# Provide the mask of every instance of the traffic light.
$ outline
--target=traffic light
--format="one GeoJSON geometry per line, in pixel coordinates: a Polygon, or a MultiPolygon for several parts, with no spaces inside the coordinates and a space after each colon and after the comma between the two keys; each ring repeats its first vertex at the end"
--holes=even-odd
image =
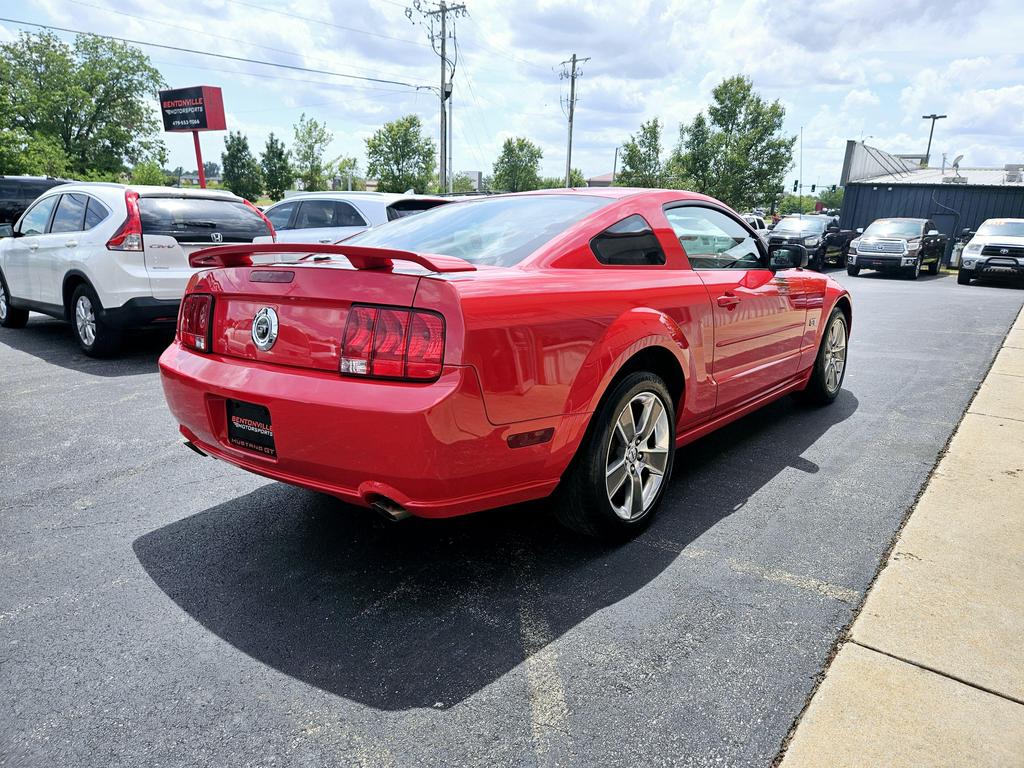
{"type": "Polygon", "coordinates": [[[811,187],[811,192],[814,193],[816,188],[816,184],[812,184],[811,187]]]}
{"type": "Polygon", "coordinates": [[[835,193],[837,189],[837,185],[833,184],[832,186],[831,184],[831,192],[834,193],[835,193]]]}
{"type": "Polygon", "coordinates": [[[797,192],[798,186],[798,180],[794,180],[793,187],[793,191],[794,193],[797,192]]]}

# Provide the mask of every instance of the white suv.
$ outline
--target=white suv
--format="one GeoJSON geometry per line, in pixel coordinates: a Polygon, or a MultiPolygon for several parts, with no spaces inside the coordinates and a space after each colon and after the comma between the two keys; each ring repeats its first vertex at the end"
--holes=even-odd
{"type": "Polygon", "coordinates": [[[0,241],[0,326],[17,329],[26,325],[30,309],[71,323],[83,350],[94,357],[115,353],[125,329],[163,326],[173,329],[186,283],[196,270],[189,266],[188,255],[195,250],[220,244],[251,242],[259,236],[273,237],[272,225],[254,205],[228,192],[100,183],[73,183],[54,187],[38,198],[14,225],[13,235],[0,241]]]}
{"type": "Polygon", "coordinates": [[[317,192],[301,193],[287,198],[266,209],[266,214],[276,230],[278,242],[305,243],[334,243],[370,228],[447,203],[450,199],[410,194],[356,192],[317,192]]]}
{"type": "Polygon", "coordinates": [[[1024,219],[988,219],[978,228],[962,251],[957,283],[965,285],[970,283],[972,278],[997,279],[1014,278],[1024,280],[1024,219]]]}

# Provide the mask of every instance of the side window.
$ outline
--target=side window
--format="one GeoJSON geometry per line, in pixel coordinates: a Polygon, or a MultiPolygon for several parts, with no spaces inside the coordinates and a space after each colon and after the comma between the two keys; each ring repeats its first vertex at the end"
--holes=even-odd
{"type": "Polygon", "coordinates": [[[81,231],[83,227],[88,199],[87,195],[72,193],[61,195],[50,229],[50,233],[76,232],[81,231]]]}
{"type": "Polygon", "coordinates": [[[104,205],[94,198],[90,197],[86,211],[84,229],[88,231],[106,219],[110,212],[104,205]]]}
{"type": "Polygon", "coordinates": [[[693,269],[753,269],[764,268],[764,261],[756,241],[743,227],[730,217],[718,211],[700,206],[682,206],[666,209],[665,215],[680,241],[693,269]]]}
{"type": "Polygon", "coordinates": [[[44,233],[51,214],[59,196],[54,195],[38,201],[26,212],[17,229],[19,233],[26,236],[37,235],[44,233]]]}
{"type": "Polygon", "coordinates": [[[649,266],[665,264],[666,258],[660,244],[647,221],[641,215],[632,215],[618,222],[591,239],[591,248],[600,263],[609,265],[649,266]]]}
{"type": "Polygon", "coordinates": [[[284,203],[274,207],[266,213],[267,217],[271,222],[276,230],[284,230],[289,228],[288,225],[292,214],[296,206],[296,203],[284,203]]]}
{"type": "Polygon", "coordinates": [[[333,201],[311,200],[306,200],[301,202],[295,226],[296,229],[329,227],[333,226],[334,206],[333,201]]]}
{"type": "Polygon", "coordinates": [[[353,206],[344,202],[336,202],[333,226],[344,227],[364,227],[368,225],[365,220],[353,206]]]}

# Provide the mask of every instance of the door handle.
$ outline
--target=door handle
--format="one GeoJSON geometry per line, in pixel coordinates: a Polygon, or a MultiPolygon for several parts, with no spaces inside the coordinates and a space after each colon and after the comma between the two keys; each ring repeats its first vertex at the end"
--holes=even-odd
{"type": "Polygon", "coordinates": [[[76,247],[77,247],[77,243],[78,244],[76,240],[69,240],[65,242],[65,247],[71,248],[76,247]]]}
{"type": "Polygon", "coordinates": [[[717,302],[718,306],[728,308],[734,307],[740,303],[740,298],[731,294],[725,294],[717,297],[717,302]]]}
{"type": "Polygon", "coordinates": [[[33,250],[34,251],[38,249],[39,247],[38,243],[31,243],[27,246],[29,250],[33,250]]]}

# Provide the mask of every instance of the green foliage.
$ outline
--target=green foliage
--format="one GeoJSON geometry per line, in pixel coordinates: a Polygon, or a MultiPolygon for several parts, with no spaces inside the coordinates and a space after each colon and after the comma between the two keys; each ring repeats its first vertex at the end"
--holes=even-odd
{"type": "Polygon", "coordinates": [[[326,124],[311,118],[307,119],[304,113],[300,116],[300,120],[294,127],[294,143],[293,148],[294,170],[303,183],[304,191],[319,191],[328,189],[331,173],[330,164],[325,162],[323,157],[327,147],[333,139],[333,133],[327,129],[326,124]]]}
{"type": "Polygon", "coordinates": [[[452,181],[453,192],[460,193],[468,193],[476,191],[475,183],[472,177],[464,173],[457,173],[452,181]]]}
{"type": "Polygon", "coordinates": [[[132,184],[143,185],[161,186],[166,184],[167,178],[165,173],[160,164],[153,161],[144,161],[135,165],[131,173],[130,180],[132,184]]]}
{"type": "MultiPolygon", "coordinates": [[[[565,183],[564,177],[542,177],[539,182],[538,188],[544,189],[565,188],[565,183]]],[[[570,172],[570,187],[575,188],[582,187],[586,187],[587,183],[582,171],[577,168],[572,168],[570,172]]]]}
{"type": "MultiPolygon", "coordinates": [[[[160,137],[161,127],[151,102],[165,82],[144,53],[130,45],[89,35],[78,35],[71,46],[50,33],[32,34],[22,33],[17,40],[0,45],[0,125],[5,136],[0,142],[1,146],[22,142],[30,156],[24,162],[55,168],[64,166],[69,174],[80,177],[88,172],[117,173],[148,158],[164,163],[166,151],[160,137]]],[[[8,160],[0,158],[6,170],[8,160]]]]}
{"type": "Polygon", "coordinates": [[[51,137],[27,134],[22,128],[0,129],[0,174],[22,174],[61,177],[67,175],[70,169],[70,162],[60,143],[51,137]]]}
{"type": "Polygon", "coordinates": [[[335,160],[333,164],[340,180],[341,188],[347,190],[349,187],[349,177],[351,177],[351,189],[354,191],[364,191],[366,187],[365,183],[365,179],[360,177],[358,162],[355,157],[347,157],[341,156],[335,160]]]}
{"type": "Polygon", "coordinates": [[[203,164],[204,173],[207,178],[220,175],[221,167],[218,163],[211,161],[204,161],[203,164]]]}
{"type": "Polygon", "coordinates": [[[785,215],[793,213],[813,213],[815,209],[816,198],[808,195],[804,195],[801,202],[800,196],[788,193],[783,196],[776,209],[780,215],[785,215]]]}
{"type": "Polygon", "coordinates": [[[290,163],[290,153],[282,142],[277,139],[274,134],[270,132],[263,152],[260,157],[260,164],[267,194],[273,202],[282,199],[286,189],[290,188],[294,179],[294,175],[290,163]]]}
{"type": "Polygon", "coordinates": [[[615,185],[620,186],[651,188],[657,188],[664,185],[665,171],[661,158],[662,153],[661,136],[662,127],[658,117],[642,124],[638,134],[632,135],[623,147],[621,168],[616,176],[615,185]]]}
{"type": "Polygon", "coordinates": [[[832,209],[841,209],[844,197],[844,189],[838,186],[834,192],[827,189],[818,195],[818,199],[824,204],[825,208],[832,209]]]}
{"type": "Polygon", "coordinates": [[[539,166],[543,153],[540,147],[524,137],[506,138],[499,156],[493,167],[493,184],[498,189],[510,192],[516,192],[536,189],[540,187],[539,166]]]}
{"type": "Polygon", "coordinates": [[[767,103],[753,90],[751,81],[742,75],[724,79],[713,91],[713,100],[705,115],[699,113],[690,124],[680,126],[679,142],[669,162],[669,168],[675,182],[717,198],[739,210],[770,202],[782,185],[784,173],[791,167],[796,136],[786,137],[781,134],[785,111],[779,101],[767,103]]]}
{"type": "Polygon", "coordinates": [[[368,163],[367,175],[379,178],[378,190],[384,192],[404,192],[410,188],[422,193],[431,188],[436,152],[435,142],[422,134],[422,123],[417,115],[409,115],[397,120],[387,123],[366,140],[366,151],[368,163]]]}
{"type": "Polygon", "coordinates": [[[221,157],[223,186],[241,197],[254,201],[262,195],[263,181],[260,165],[250,152],[247,138],[240,132],[231,132],[225,139],[225,150],[221,157]]]}

